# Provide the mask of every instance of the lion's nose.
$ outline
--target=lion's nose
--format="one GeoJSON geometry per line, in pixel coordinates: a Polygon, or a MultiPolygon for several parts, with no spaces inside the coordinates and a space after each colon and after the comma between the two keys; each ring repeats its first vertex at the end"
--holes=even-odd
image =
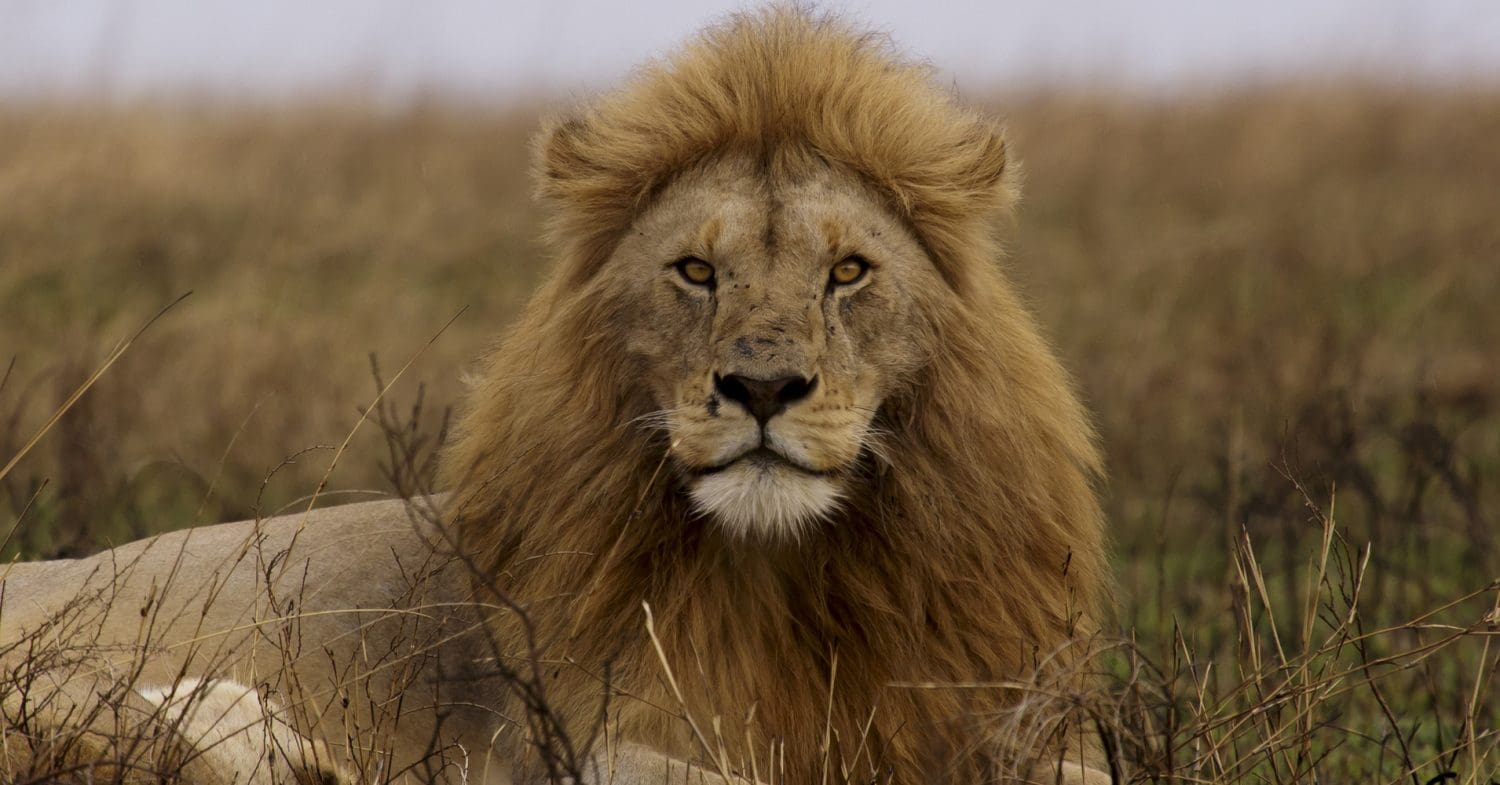
{"type": "Polygon", "coordinates": [[[723,396],[739,404],[763,426],[773,417],[785,410],[788,405],[808,397],[816,387],[817,376],[810,379],[800,376],[788,376],[771,379],[761,379],[735,374],[725,376],[715,375],[715,386],[723,396]]]}

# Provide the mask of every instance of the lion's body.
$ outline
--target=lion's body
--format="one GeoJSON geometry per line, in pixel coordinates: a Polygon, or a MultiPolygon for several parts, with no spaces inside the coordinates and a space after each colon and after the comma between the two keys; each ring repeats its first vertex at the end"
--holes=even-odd
{"type": "MultiPolygon", "coordinates": [[[[455,603],[472,590],[499,662],[540,679],[534,695],[491,685],[461,689],[485,710],[445,721],[468,744],[490,735],[522,779],[538,772],[527,699],[543,694],[571,739],[589,739],[603,721],[609,740],[771,781],[971,782],[1003,773],[1005,755],[987,727],[1023,693],[995,685],[1028,681],[1044,663],[1064,674],[1077,658],[1071,642],[1096,628],[1106,569],[1101,516],[1093,485],[1101,467],[1091,429],[1068,380],[997,265],[996,223],[1012,203],[1014,174],[998,131],[872,38],[797,11],[771,10],[718,28],[573,120],[557,125],[539,148],[540,193],[552,209],[558,268],[483,366],[444,462],[447,536],[477,574],[449,568],[427,597],[455,603]],[[692,260],[725,277],[711,288],[678,278],[666,238],[681,236],[692,260]],[[764,412],[738,381],[766,384],[757,374],[797,380],[797,395],[764,412]],[[841,258],[865,265],[846,284],[822,281],[841,258]]],[[[430,543],[407,533],[393,558],[377,543],[360,553],[338,546],[371,525],[351,515],[305,528],[332,560],[306,562],[320,587],[299,611],[391,605],[394,580],[430,543]]],[[[327,696],[337,669],[304,662],[327,644],[344,657],[394,640],[383,631],[354,647],[348,616],[315,616],[305,619],[295,679],[327,696]]],[[[434,680],[490,654],[454,643],[439,648],[458,654],[420,668],[416,706],[434,703],[434,680]]],[[[137,580],[109,639],[130,642],[149,579],[137,580]]],[[[193,582],[252,525],[238,523],[195,556],[193,582]]],[[[32,598],[66,570],[76,584],[85,568],[76,565],[20,574],[19,593],[32,598]]],[[[214,610],[209,627],[241,624],[245,615],[214,610]]]]}
{"type": "Polygon", "coordinates": [[[226,680],[185,678],[159,687],[100,692],[101,680],[89,679],[7,694],[3,707],[6,717],[28,716],[28,726],[11,732],[0,747],[0,767],[9,782],[45,781],[50,785],[349,785],[354,782],[326,745],[303,736],[283,720],[286,709],[275,700],[263,698],[255,687],[226,680]]]}
{"type": "Polygon", "coordinates": [[[477,751],[471,764],[480,772],[491,716],[472,702],[476,685],[459,681],[464,700],[443,710],[453,718],[438,735],[435,705],[452,701],[438,673],[462,674],[466,663],[479,656],[472,614],[463,607],[466,582],[434,545],[433,533],[421,533],[421,515],[403,501],[356,504],[253,522],[232,523],[167,534],[83,559],[0,566],[0,664],[6,710],[3,720],[13,776],[16,756],[37,740],[52,745],[68,731],[18,714],[21,695],[36,713],[60,686],[77,695],[81,684],[105,692],[168,690],[182,678],[213,675],[265,688],[287,707],[288,721],[314,738],[330,742],[339,759],[357,769],[389,752],[382,765],[403,767],[424,762],[435,747],[457,742],[477,751]],[[345,750],[346,732],[376,748],[362,751],[345,750]]]}

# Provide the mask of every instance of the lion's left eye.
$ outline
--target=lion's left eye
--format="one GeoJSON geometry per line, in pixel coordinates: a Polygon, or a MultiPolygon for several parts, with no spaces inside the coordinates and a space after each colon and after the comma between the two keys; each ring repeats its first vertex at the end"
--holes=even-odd
{"type": "Polygon", "coordinates": [[[694,257],[687,257],[678,261],[675,265],[678,272],[686,281],[697,286],[712,286],[715,281],[715,270],[713,266],[704,260],[694,257]]]}
{"type": "Polygon", "coordinates": [[[857,282],[865,276],[870,266],[868,262],[862,258],[855,256],[851,256],[836,264],[830,272],[830,282],[836,285],[849,285],[857,282]]]}

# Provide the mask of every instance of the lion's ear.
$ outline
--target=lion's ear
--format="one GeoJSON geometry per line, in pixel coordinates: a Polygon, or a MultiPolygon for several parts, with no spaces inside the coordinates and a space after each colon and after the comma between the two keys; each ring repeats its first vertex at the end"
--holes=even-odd
{"type": "Polygon", "coordinates": [[[543,195],[554,195],[568,183],[587,173],[592,168],[584,152],[582,143],[588,132],[586,121],[578,116],[563,116],[549,120],[538,135],[535,150],[537,186],[543,195]]]}
{"type": "Polygon", "coordinates": [[[533,145],[533,174],[536,194],[549,211],[547,235],[564,260],[564,281],[579,282],[598,269],[609,255],[618,232],[630,222],[632,209],[638,202],[640,180],[631,169],[611,155],[611,144],[587,116],[572,115],[555,118],[545,123],[533,145]]]}

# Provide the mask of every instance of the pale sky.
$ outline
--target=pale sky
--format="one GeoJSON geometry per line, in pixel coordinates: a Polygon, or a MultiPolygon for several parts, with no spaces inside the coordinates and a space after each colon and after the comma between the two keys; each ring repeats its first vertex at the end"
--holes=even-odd
{"type": "MultiPolygon", "coordinates": [[[[395,102],[434,92],[500,102],[524,93],[567,94],[609,86],[642,59],[665,52],[700,26],[747,4],[730,0],[496,2],[477,0],[0,0],[0,99],[101,96],[121,100],[170,95],[272,100],[348,90],[395,102]]],[[[967,89],[1056,83],[1149,90],[1216,89],[1227,85],[1337,75],[1404,83],[1500,82],[1500,0],[1262,0],[1258,2],[1053,0],[1049,2],[846,0],[821,4],[891,33],[905,50],[927,59],[967,89]]]]}

